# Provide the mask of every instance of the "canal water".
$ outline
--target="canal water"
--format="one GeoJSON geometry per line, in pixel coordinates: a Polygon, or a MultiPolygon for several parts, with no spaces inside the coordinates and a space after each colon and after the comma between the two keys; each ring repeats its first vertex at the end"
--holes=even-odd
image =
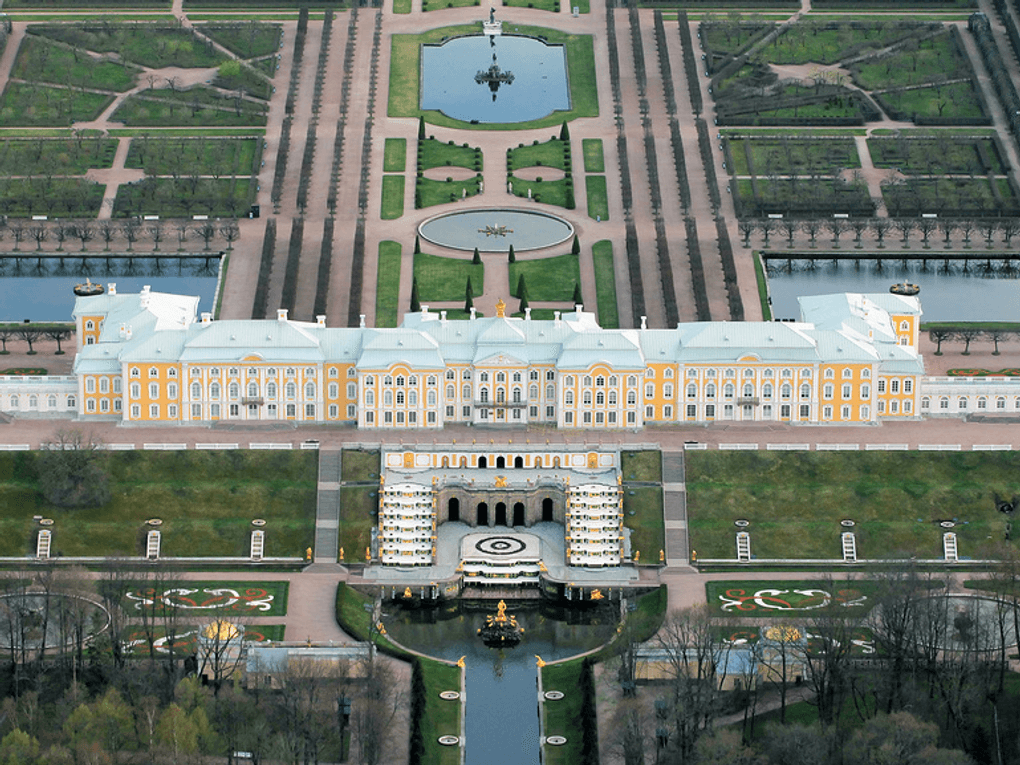
{"type": "Polygon", "coordinates": [[[119,293],[139,292],[144,285],[150,285],[153,291],[196,296],[200,298],[199,311],[212,311],[221,262],[219,256],[182,258],[168,257],[152,258],[148,254],[144,257],[123,258],[87,257],[0,257],[0,321],[70,321],[75,299],[72,288],[86,279],[104,284],[115,282],[119,293]]]}
{"type": "Polygon", "coordinates": [[[796,259],[789,261],[781,256],[766,261],[773,316],[778,319],[797,319],[800,315],[797,298],[801,296],[851,292],[870,292],[885,293],[893,283],[907,281],[919,285],[924,321],[1020,321],[1020,258],[1013,259],[1011,268],[1001,258],[991,261],[990,271],[986,260],[954,261],[945,262],[934,250],[929,261],[892,259],[884,261],[841,261],[796,259]]]}
{"type": "MultiPolygon", "coordinates": [[[[487,648],[476,633],[488,614],[496,614],[495,601],[459,602],[431,609],[402,610],[400,604],[391,604],[385,609],[387,630],[399,643],[431,656],[454,661],[464,655],[466,692],[465,741],[466,765],[539,765],[539,732],[536,655],[547,661],[573,656],[597,647],[608,641],[616,631],[618,608],[615,603],[579,609],[569,609],[538,602],[510,602],[507,610],[525,630],[522,642],[514,648],[500,650],[487,648]]],[[[580,689],[556,689],[575,694],[580,689]]]]}

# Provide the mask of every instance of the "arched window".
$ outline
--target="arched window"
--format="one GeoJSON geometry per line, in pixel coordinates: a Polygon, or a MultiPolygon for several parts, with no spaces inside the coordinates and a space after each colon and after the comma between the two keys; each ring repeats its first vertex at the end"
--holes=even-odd
{"type": "Polygon", "coordinates": [[[496,397],[497,403],[505,403],[505,390],[501,388],[496,390],[496,397]]]}
{"type": "Polygon", "coordinates": [[[706,398],[714,399],[716,395],[716,386],[713,382],[706,385],[705,392],[706,398]]]}
{"type": "Polygon", "coordinates": [[[191,386],[191,397],[194,401],[201,398],[201,386],[198,382],[194,382],[191,386]]]}
{"type": "Polygon", "coordinates": [[[437,378],[434,376],[430,375],[427,379],[427,385],[430,386],[435,386],[437,382],[437,378]]]}
{"type": "Polygon", "coordinates": [[[753,391],[754,393],[753,385],[748,383],[743,386],[743,397],[748,398],[753,397],[753,391]]]}
{"type": "Polygon", "coordinates": [[[462,389],[462,397],[465,401],[470,400],[471,396],[471,390],[469,385],[464,385],[462,389]]]}
{"type": "Polygon", "coordinates": [[[481,372],[479,377],[480,381],[480,382],[485,383],[489,382],[489,373],[487,372],[481,372]]]}
{"type": "Polygon", "coordinates": [[[47,398],[47,409],[55,409],[57,406],[57,397],[54,395],[49,395],[47,398]]]}
{"type": "Polygon", "coordinates": [[[627,404],[632,406],[636,404],[636,393],[632,390],[627,392],[627,404]]]}
{"type": "Polygon", "coordinates": [[[573,391],[565,391],[564,401],[565,405],[570,406],[574,404],[574,395],[573,391]]]}
{"type": "Polygon", "coordinates": [[[240,394],[239,384],[235,382],[231,382],[228,388],[229,398],[234,399],[238,398],[240,394]]]}
{"type": "Polygon", "coordinates": [[[595,387],[605,387],[605,377],[600,375],[595,378],[595,387]]]}
{"type": "Polygon", "coordinates": [[[296,397],[297,388],[295,382],[288,382],[285,386],[285,392],[286,398],[291,399],[296,397]]]}
{"type": "Polygon", "coordinates": [[[732,399],[734,397],[735,389],[734,385],[730,383],[726,383],[724,387],[724,398],[728,399],[732,399]]]}
{"type": "Polygon", "coordinates": [[[447,380],[455,380],[456,378],[456,374],[454,370],[452,369],[448,369],[445,376],[447,380]]]}
{"type": "Polygon", "coordinates": [[[433,390],[429,390],[427,394],[427,402],[429,406],[434,406],[436,403],[436,392],[433,390]]]}
{"type": "Polygon", "coordinates": [[[383,402],[384,406],[392,406],[393,402],[393,392],[390,390],[385,390],[383,394],[383,402]]]}
{"type": "Polygon", "coordinates": [[[583,393],[583,405],[591,405],[592,401],[592,396],[591,391],[585,390],[583,393]]]}
{"type": "Polygon", "coordinates": [[[305,384],[305,399],[314,399],[316,395],[316,387],[315,383],[309,382],[305,384]]]}
{"type": "Polygon", "coordinates": [[[268,382],[266,391],[268,399],[276,399],[277,395],[277,384],[274,382],[268,382]]]}
{"type": "Polygon", "coordinates": [[[538,386],[533,384],[529,386],[529,399],[533,401],[538,398],[538,386]]]}
{"type": "Polygon", "coordinates": [[[480,391],[480,401],[483,403],[487,403],[489,400],[489,392],[487,388],[482,388],[480,391]]]}
{"type": "Polygon", "coordinates": [[[455,387],[452,385],[448,385],[446,388],[446,398],[451,399],[455,398],[455,387]]]}
{"type": "Polygon", "coordinates": [[[635,387],[637,384],[637,377],[632,375],[627,377],[627,387],[635,387]]]}
{"type": "Polygon", "coordinates": [[[792,387],[788,384],[784,384],[781,389],[781,397],[784,399],[790,399],[792,392],[792,387]]]}
{"type": "Polygon", "coordinates": [[[405,402],[405,394],[403,390],[396,390],[396,405],[403,405],[405,402]]]}
{"type": "Polygon", "coordinates": [[[258,398],[258,384],[253,381],[248,383],[247,390],[247,396],[250,398],[258,398]]]}
{"type": "Polygon", "coordinates": [[[800,390],[800,394],[801,398],[809,398],[811,394],[811,386],[808,384],[802,384],[800,390]]]}
{"type": "Polygon", "coordinates": [[[522,392],[520,388],[514,388],[512,394],[514,403],[521,403],[521,398],[522,392]]]}
{"type": "Polygon", "coordinates": [[[695,383],[691,383],[687,385],[686,394],[688,398],[697,398],[697,387],[695,383]]]}
{"type": "Polygon", "coordinates": [[[553,385],[548,385],[546,389],[546,399],[551,400],[555,397],[555,389],[553,385]]]}
{"type": "Polygon", "coordinates": [[[210,398],[213,400],[219,400],[221,395],[221,387],[219,383],[213,382],[210,386],[210,398]]]}
{"type": "Polygon", "coordinates": [[[596,394],[596,404],[600,406],[605,405],[605,393],[599,390],[596,394]]]}
{"type": "Polygon", "coordinates": [[[762,391],[763,398],[767,399],[771,399],[773,396],[773,386],[770,384],[764,384],[762,391]]]}
{"type": "Polygon", "coordinates": [[[365,394],[365,404],[370,407],[374,405],[374,391],[368,390],[365,394]]]}
{"type": "Polygon", "coordinates": [[[396,386],[400,387],[404,387],[405,385],[405,378],[401,375],[400,375],[396,377],[396,386]]]}
{"type": "Polygon", "coordinates": [[[520,372],[516,370],[513,374],[512,381],[516,383],[518,383],[522,381],[522,377],[520,372]]]}
{"type": "Polygon", "coordinates": [[[506,381],[505,373],[501,372],[498,372],[496,376],[496,382],[500,382],[501,383],[506,381]]]}
{"type": "Polygon", "coordinates": [[[408,393],[408,402],[410,406],[417,406],[418,402],[418,395],[417,391],[413,390],[408,393]]]}

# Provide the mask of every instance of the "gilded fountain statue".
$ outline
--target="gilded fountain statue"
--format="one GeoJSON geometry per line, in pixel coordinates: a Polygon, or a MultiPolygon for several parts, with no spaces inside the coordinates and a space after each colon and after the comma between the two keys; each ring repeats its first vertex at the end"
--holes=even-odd
{"type": "Polygon", "coordinates": [[[490,614],[486,616],[486,622],[484,626],[478,629],[477,633],[488,647],[514,647],[521,641],[524,630],[517,622],[515,617],[506,613],[506,601],[500,600],[497,605],[497,612],[495,616],[490,614]]]}

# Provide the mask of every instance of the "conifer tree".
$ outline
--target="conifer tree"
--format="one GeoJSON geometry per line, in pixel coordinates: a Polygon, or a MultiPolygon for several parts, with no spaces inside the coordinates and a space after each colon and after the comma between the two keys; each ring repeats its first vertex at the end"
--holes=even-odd
{"type": "Polygon", "coordinates": [[[473,306],[473,291],[470,277],[469,276],[466,283],[465,300],[465,312],[470,313],[470,311],[473,306]]]}
{"type": "Polygon", "coordinates": [[[418,285],[417,280],[415,277],[412,282],[412,286],[410,302],[410,312],[418,312],[421,310],[418,291],[418,285]]]}

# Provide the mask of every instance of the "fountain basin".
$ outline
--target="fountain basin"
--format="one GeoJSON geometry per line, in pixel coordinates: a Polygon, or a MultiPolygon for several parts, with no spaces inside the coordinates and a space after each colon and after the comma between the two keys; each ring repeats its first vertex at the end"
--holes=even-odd
{"type": "Polygon", "coordinates": [[[477,247],[480,252],[506,252],[512,243],[516,253],[558,245],[573,237],[574,229],[569,222],[557,216],[545,212],[519,209],[497,208],[486,208],[444,213],[428,219],[419,225],[419,233],[422,239],[437,245],[454,249],[472,251],[477,247]],[[500,231],[494,234],[493,229],[500,231]]]}

